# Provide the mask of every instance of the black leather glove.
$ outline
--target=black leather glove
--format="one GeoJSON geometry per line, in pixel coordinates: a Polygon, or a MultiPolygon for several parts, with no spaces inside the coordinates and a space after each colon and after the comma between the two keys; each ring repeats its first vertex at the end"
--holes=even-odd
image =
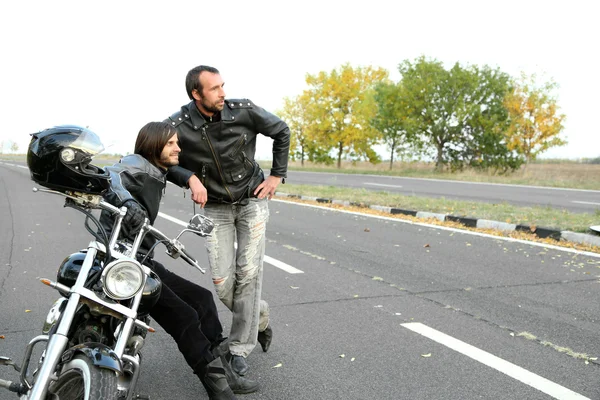
{"type": "Polygon", "coordinates": [[[122,222],[122,231],[125,237],[132,239],[136,236],[143,224],[147,215],[145,209],[138,203],[134,199],[129,199],[123,203],[123,206],[127,207],[127,212],[122,222]]]}

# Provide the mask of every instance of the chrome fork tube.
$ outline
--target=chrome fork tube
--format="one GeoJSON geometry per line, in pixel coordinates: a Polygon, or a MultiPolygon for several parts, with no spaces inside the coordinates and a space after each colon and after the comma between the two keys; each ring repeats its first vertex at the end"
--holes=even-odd
{"type": "MultiPolygon", "coordinates": [[[[136,319],[137,318],[133,318],[127,317],[124,324],[114,348],[116,354],[120,359],[123,355],[124,351],[133,329],[136,319]]],[[[131,309],[137,311],[143,294],[143,289],[134,297],[131,309]]]]}
{"type": "Polygon", "coordinates": [[[54,373],[57,365],[68,343],[68,339],[67,335],[71,326],[72,321],[77,309],[81,295],[77,294],[77,290],[84,287],[87,278],[96,256],[97,250],[90,244],[87,254],[82,266],[75,284],[71,289],[70,296],[57,329],[56,333],[51,336],[47,347],[44,361],[38,373],[38,377],[32,388],[29,397],[30,400],[41,400],[45,399],[48,387],[54,373]]]}

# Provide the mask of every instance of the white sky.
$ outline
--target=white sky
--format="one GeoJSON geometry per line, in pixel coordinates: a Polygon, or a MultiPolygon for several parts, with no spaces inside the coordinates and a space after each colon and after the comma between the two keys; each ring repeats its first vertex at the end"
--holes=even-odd
{"type": "MultiPolygon", "coordinates": [[[[306,88],[305,75],[331,70],[347,62],[354,66],[373,66],[388,69],[391,79],[398,80],[397,65],[405,59],[413,60],[422,55],[445,62],[449,66],[456,62],[496,67],[516,77],[521,72],[543,74],[559,83],[558,102],[567,118],[563,135],[570,145],[544,153],[546,157],[578,158],[600,156],[600,134],[597,123],[599,83],[597,58],[600,27],[594,2],[577,0],[565,1],[451,1],[337,0],[273,1],[269,0],[239,1],[122,1],[7,0],[0,5],[0,111],[3,117],[0,141],[15,141],[23,152],[29,140],[29,134],[58,124],[77,124],[89,127],[101,136],[108,152],[132,152],[137,131],[147,122],[164,119],[188,102],[184,82],[187,71],[200,63],[220,69],[228,98],[247,98],[273,112],[282,106],[284,97],[298,95],[306,88]]],[[[257,156],[270,156],[269,140],[260,143],[257,156]]]]}

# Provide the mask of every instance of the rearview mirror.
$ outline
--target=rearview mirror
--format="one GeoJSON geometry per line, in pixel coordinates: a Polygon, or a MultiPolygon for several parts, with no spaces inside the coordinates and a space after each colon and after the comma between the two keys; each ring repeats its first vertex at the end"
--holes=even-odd
{"type": "Polygon", "coordinates": [[[212,231],[214,227],[214,222],[207,217],[201,214],[195,214],[191,219],[188,225],[188,229],[201,236],[208,236],[212,231]]]}

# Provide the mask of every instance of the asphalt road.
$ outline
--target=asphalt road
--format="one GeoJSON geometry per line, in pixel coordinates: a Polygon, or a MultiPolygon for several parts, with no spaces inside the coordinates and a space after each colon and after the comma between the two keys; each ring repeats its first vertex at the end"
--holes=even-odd
{"type": "MultiPolygon", "coordinates": [[[[521,206],[544,206],[566,210],[577,213],[594,213],[600,210],[600,191],[596,190],[570,189],[517,185],[469,182],[403,177],[392,177],[388,176],[334,173],[321,173],[298,171],[288,171],[287,182],[301,185],[330,186],[382,191],[408,196],[442,198],[465,201],[495,203],[506,203],[521,206]]],[[[0,165],[25,167],[26,163],[22,161],[0,161],[0,165]]],[[[278,190],[285,192],[287,187],[283,184],[278,190]]]]}
{"type": "MultiPolygon", "coordinates": [[[[579,213],[593,213],[600,208],[600,191],[572,189],[565,189],[541,187],[441,180],[373,175],[364,175],[333,173],[319,173],[295,171],[289,171],[287,181],[294,184],[319,185],[365,189],[376,191],[385,191],[396,194],[421,197],[444,198],[456,200],[495,203],[500,203],[504,202],[521,206],[548,206],[567,210],[579,213]]],[[[285,185],[279,189],[285,192],[285,185]]]]}
{"type": "MultiPolygon", "coordinates": [[[[596,358],[600,353],[598,312],[600,303],[599,256],[468,232],[273,200],[268,230],[263,297],[270,302],[275,341],[267,354],[257,348],[249,357],[250,377],[261,381],[261,391],[239,399],[299,399],[600,399],[599,365],[594,359],[587,363],[576,355],[596,358]]],[[[60,197],[33,192],[27,169],[0,164],[0,336],[0,355],[10,356],[20,362],[26,341],[39,334],[46,314],[58,293],[39,283],[37,277],[53,278],[60,261],[68,254],[86,246],[89,239],[80,213],[63,208],[60,197]]],[[[170,337],[158,326],[157,333],[149,335],[144,350],[140,388],[154,399],[206,399],[201,383],[191,372],[170,337]]],[[[194,208],[182,190],[169,185],[161,210],[166,215],[187,222],[194,208]]],[[[191,269],[187,264],[159,254],[157,258],[185,277],[212,289],[210,277],[191,269]]],[[[203,239],[190,236],[184,239],[188,249],[200,260],[206,261],[203,239]]],[[[180,226],[164,218],[158,218],[156,227],[173,236],[180,226]]],[[[230,325],[230,313],[219,304],[220,315],[227,330],[230,325]]],[[[15,371],[0,368],[0,378],[16,379],[15,371]]],[[[0,392],[0,400],[17,398],[7,391],[0,392]]]]}

